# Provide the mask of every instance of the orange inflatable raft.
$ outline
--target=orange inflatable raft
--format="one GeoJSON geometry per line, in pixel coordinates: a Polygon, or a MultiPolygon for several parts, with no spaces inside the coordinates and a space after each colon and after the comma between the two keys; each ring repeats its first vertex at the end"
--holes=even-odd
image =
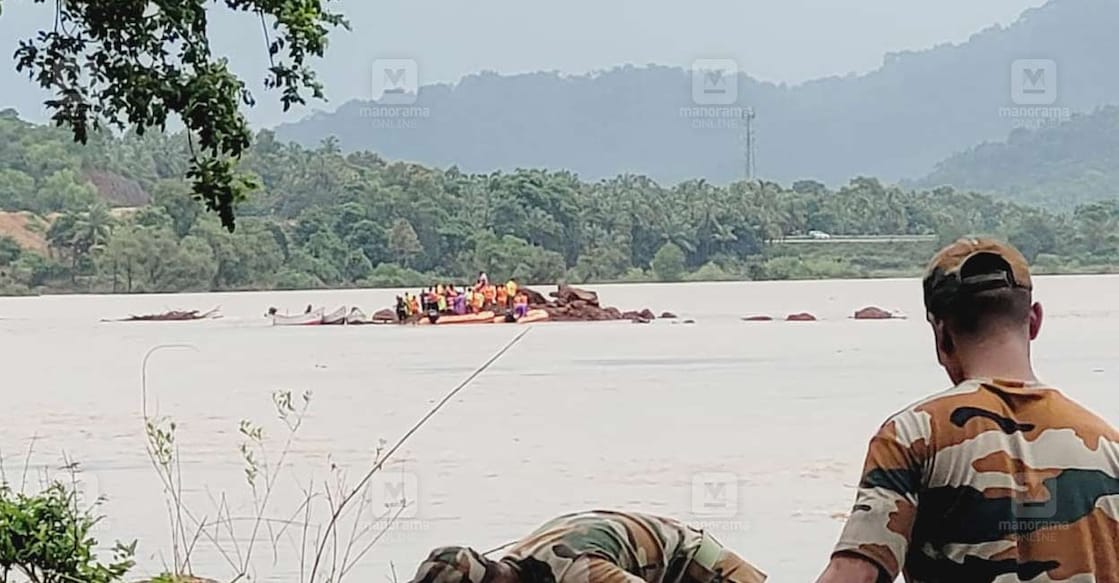
{"type": "MultiPolygon", "coordinates": [[[[530,310],[525,316],[514,322],[524,324],[548,320],[550,316],[547,311],[540,309],[535,310],[530,310]]],[[[505,316],[501,315],[493,318],[493,323],[499,324],[508,323],[505,316]]]]}
{"type": "Polygon", "coordinates": [[[535,310],[531,310],[523,317],[516,322],[522,324],[544,321],[548,320],[550,316],[547,311],[539,309],[535,310]]]}
{"type": "MultiPolygon", "coordinates": [[[[495,317],[494,311],[486,311],[475,314],[453,315],[440,315],[435,323],[436,325],[492,323],[495,317]]],[[[419,320],[417,324],[424,325],[430,325],[433,323],[426,317],[419,320]]]]}

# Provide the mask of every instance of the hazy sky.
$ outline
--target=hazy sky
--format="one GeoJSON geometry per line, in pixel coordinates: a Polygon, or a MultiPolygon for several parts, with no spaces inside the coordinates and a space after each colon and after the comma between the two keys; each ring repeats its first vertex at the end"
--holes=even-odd
{"type": "MultiPolygon", "coordinates": [[[[924,49],[946,42],[961,42],[989,25],[1011,23],[1026,9],[1046,3],[1042,0],[858,0],[849,3],[836,0],[572,0],[557,2],[522,0],[343,0],[333,3],[350,18],[354,31],[336,35],[325,62],[318,66],[332,103],[311,105],[315,109],[332,109],[348,99],[370,97],[372,60],[383,56],[416,59],[421,83],[457,80],[464,75],[486,69],[506,73],[545,70],[579,73],[626,64],[660,64],[687,66],[698,57],[735,58],[745,73],[762,80],[795,83],[824,76],[866,72],[878,68],[887,52],[924,49]]],[[[273,125],[300,113],[284,115],[259,89],[267,58],[259,25],[251,19],[225,19],[216,21],[215,48],[230,52],[237,72],[247,75],[260,103],[250,116],[256,124],[273,125]]],[[[0,20],[0,55],[11,56],[19,40],[50,21],[49,8],[23,0],[6,0],[0,20]]],[[[15,106],[27,117],[42,119],[35,110],[42,95],[29,89],[26,77],[14,74],[14,65],[0,69],[0,107],[15,106]]]]}

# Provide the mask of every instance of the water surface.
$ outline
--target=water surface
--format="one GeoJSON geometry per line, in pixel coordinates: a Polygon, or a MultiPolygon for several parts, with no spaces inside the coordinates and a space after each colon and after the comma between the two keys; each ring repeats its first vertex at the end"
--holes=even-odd
{"type": "MultiPolygon", "coordinates": [[[[780,581],[807,581],[817,576],[843,523],[834,516],[849,509],[868,438],[886,416],[945,385],[921,311],[918,282],[910,280],[597,286],[604,302],[626,309],[648,307],[696,319],[696,324],[538,324],[508,355],[449,403],[400,452],[389,479],[406,483],[415,496],[414,515],[398,523],[349,576],[362,581],[381,581],[393,564],[404,581],[430,548],[448,543],[495,548],[559,513],[594,507],[644,509],[700,524],[780,581]],[[917,316],[905,321],[859,322],[847,318],[855,309],[872,304],[917,316]],[[693,488],[693,482],[725,479],[728,472],[737,480],[737,497],[723,498],[722,515],[710,516],[719,491],[693,488]],[[812,323],[745,323],[738,318],[752,314],[782,315],[810,310],[823,320],[812,323]]],[[[0,444],[9,481],[18,481],[28,446],[35,439],[30,481],[59,466],[64,455],[80,462],[85,490],[107,496],[106,537],[140,538],[138,574],[155,571],[168,560],[167,504],[145,453],[140,404],[140,363],[149,349],[166,343],[194,348],[156,352],[149,364],[149,406],[175,419],[187,502],[197,515],[215,515],[215,502],[225,495],[235,517],[252,515],[238,448],[240,419],[258,420],[276,440],[283,428],[274,421],[270,397],[273,390],[314,391],[310,412],[281,475],[270,516],[288,518],[300,502],[299,486],[331,479],[331,463],[348,470],[351,483],[363,470],[381,438],[394,442],[439,399],[523,328],[517,326],[273,328],[263,316],[269,305],[298,313],[307,305],[359,305],[368,312],[392,303],[393,290],[149,296],[79,296],[0,299],[0,348],[5,370],[0,444]],[[225,319],[184,323],[101,323],[100,319],[168,309],[207,309],[221,305],[225,319]]],[[[1037,278],[1037,296],[1047,308],[1047,319],[1036,348],[1038,373],[1111,421],[1119,419],[1119,277],[1037,278]]],[[[259,580],[298,581],[297,545],[286,539],[256,547],[255,576],[259,580]]],[[[194,553],[194,571],[221,579],[233,574],[225,559],[203,540],[194,553]]],[[[250,524],[241,522],[235,527],[241,553],[250,524]]]]}

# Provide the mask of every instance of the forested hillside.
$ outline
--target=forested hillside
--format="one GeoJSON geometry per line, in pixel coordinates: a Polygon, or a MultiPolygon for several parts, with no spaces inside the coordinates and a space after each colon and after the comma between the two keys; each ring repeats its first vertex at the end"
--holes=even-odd
{"type": "MultiPolygon", "coordinates": [[[[809,177],[837,187],[853,176],[870,175],[889,181],[925,176],[941,160],[984,141],[1003,140],[1021,120],[1004,115],[1003,108],[1014,108],[1011,68],[1018,59],[1045,59],[1055,63],[1046,87],[1056,92],[1053,107],[1079,113],[1119,102],[1119,76],[1114,73],[1115,55],[1119,54],[1119,3],[1114,0],[1056,0],[1024,14],[1016,24],[979,31],[966,43],[889,55],[880,69],[866,75],[826,78],[791,87],[753,80],[748,69],[738,76],[738,105],[755,109],[759,176],[785,183],[809,177]]],[[[392,160],[406,160],[442,167],[454,164],[469,172],[511,171],[521,166],[569,170],[590,181],[627,173],[643,174],[666,184],[701,176],[721,185],[743,178],[742,121],[718,112],[696,113],[689,70],[654,65],[620,67],[594,75],[570,76],[543,72],[518,75],[476,74],[455,83],[421,87],[415,105],[376,107],[369,101],[348,102],[335,111],[277,127],[277,136],[311,147],[334,135],[344,151],[374,150],[392,160]]]]}
{"type": "Polygon", "coordinates": [[[590,184],[570,173],[527,169],[507,173],[473,174],[388,161],[369,151],[345,154],[330,140],[314,150],[276,140],[270,132],[261,132],[244,165],[265,187],[240,205],[237,232],[228,233],[189,196],[189,188],[182,180],[187,144],[182,134],[102,139],[84,149],[71,145],[67,133],[0,117],[0,208],[26,220],[24,235],[39,233],[48,248],[44,254],[19,243],[19,238],[0,236],[0,288],[11,294],[38,290],[128,292],[418,285],[437,279],[464,281],[483,269],[496,278],[514,277],[531,282],[577,281],[858,277],[916,274],[938,241],[916,245],[786,244],[783,239],[816,230],[841,235],[934,235],[939,242],[976,231],[1007,236],[1049,271],[1107,271],[1119,264],[1119,202],[1086,205],[1069,214],[1056,214],[949,189],[909,192],[863,177],[834,192],[808,180],[784,186],[769,182],[737,182],[723,188],[698,179],[666,186],[639,175],[624,175],[590,184]],[[138,200],[152,199],[149,205],[122,207],[120,184],[138,200]]]}
{"type": "Polygon", "coordinates": [[[1069,210],[1082,203],[1119,198],[1119,107],[1108,107],[1090,114],[1078,116],[1064,125],[1042,130],[1014,132],[1006,142],[986,143],[954,156],[941,163],[934,172],[916,184],[922,188],[943,185],[995,193],[1004,198],[1059,210],[1069,210]]]}

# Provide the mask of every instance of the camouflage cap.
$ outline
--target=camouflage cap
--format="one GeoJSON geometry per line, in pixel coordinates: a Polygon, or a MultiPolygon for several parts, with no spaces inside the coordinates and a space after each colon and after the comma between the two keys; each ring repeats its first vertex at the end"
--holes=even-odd
{"type": "Polygon", "coordinates": [[[961,238],[939,251],[929,263],[923,282],[925,307],[930,312],[934,312],[964,295],[999,288],[1008,287],[1032,290],[1032,283],[1028,262],[1024,256],[1010,244],[988,238],[961,238]],[[989,260],[977,263],[976,258],[984,257],[989,260]]]}
{"type": "Polygon", "coordinates": [[[490,561],[472,549],[466,547],[452,546],[435,548],[419,567],[416,574],[410,583],[484,583],[490,561]]]}

